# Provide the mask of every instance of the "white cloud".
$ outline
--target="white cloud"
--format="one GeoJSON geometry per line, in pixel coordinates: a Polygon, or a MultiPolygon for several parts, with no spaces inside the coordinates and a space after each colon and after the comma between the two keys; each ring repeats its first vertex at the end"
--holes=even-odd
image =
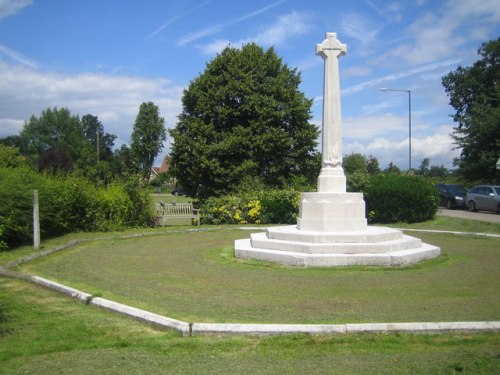
{"type": "MultiPolygon", "coordinates": [[[[379,161],[382,168],[385,168],[391,161],[403,169],[407,169],[409,164],[408,120],[406,116],[385,115],[387,116],[369,116],[346,119],[343,123],[344,142],[343,151],[345,156],[353,152],[368,155],[374,155],[379,161]]],[[[458,156],[460,151],[456,149],[450,134],[452,130],[452,125],[433,126],[433,134],[427,135],[420,130],[432,128],[428,123],[417,123],[412,128],[412,167],[416,168],[426,156],[431,159],[431,165],[443,165],[447,168],[453,168],[453,159],[458,156]]]]}
{"type": "Polygon", "coordinates": [[[304,16],[294,11],[290,13],[279,17],[276,23],[257,35],[254,39],[256,43],[268,46],[278,45],[281,44],[290,37],[303,34],[309,30],[309,26],[305,23],[304,16]]]}
{"type": "Polygon", "coordinates": [[[461,0],[457,1],[448,0],[436,13],[425,13],[411,24],[408,29],[412,36],[412,42],[407,42],[373,60],[375,64],[399,64],[401,60],[410,65],[422,64],[441,59],[447,59],[451,56],[459,56],[470,55],[470,50],[463,48],[470,42],[484,42],[492,30],[497,27],[500,20],[500,8],[498,0],[470,1],[461,0]]]}
{"type": "Polygon", "coordinates": [[[377,78],[357,84],[341,90],[342,95],[347,95],[359,92],[369,87],[379,85],[385,82],[391,82],[406,77],[427,72],[442,68],[448,66],[453,66],[459,63],[461,61],[457,59],[451,59],[449,60],[439,61],[420,66],[400,72],[392,74],[377,78]]]}
{"type": "Polygon", "coordinates": [[[341,77],[341,81],[342,79],[346,79],[351,77],[362,76],[367,76],[371,74],[373,70],[372,68],[364,65],[363,66],[359,65],[356,66],[351,66],[345,69],[343,69],[340,73],[341,77]]]}
{"type": "Polygon", "coordinates": [[[266,47],[281,45],[287,40],[297,35],[301,35],[305,33],[309,30],[309,27],[305,20],[306,16],[293,11],[293,12],[278,17],[278,19],[271,25],[253,37],[250,37],[236,41],[222,40],[216,40],[205,45],[198,46],[198,49],[204,54],[213,54],[221,52],[226,47],[230,45],[238,47],[253,41],[266,47]]]}
{"type": "Polygon", "coordinates": [[[372,8],[383,18],[388,22],[396,21],[400,20],[402,16],[401,12],[402,6],[400,2],[392,2],[388,3],[384,1],[380,4],[374,1],[367,0],[366,3],[372,8]]]}
{"type": "Polygon", "coordinates": [[[315,56],[303,60],[294,65],[296,65],[299,71],[305,71],[309,69],[311,69],[324,64],[323,61],[316,56],[315,56]]]}
{"type": "Polygon", "coordinates": [[[363,140],[369,140],[390,133],[395,134],[396,138],[403,132],[407,132],[408,126],[408,118],[403,117],[390,114],[375,116],[363,116],[346,118],[342,120],[343,132],[343,136],[349,138],[363,140]]]}
{"type": "Polygon", "coordinates": [[[20,11],[24,8],[32,4],[32,0],[0,0],[0,20],[9,16],[17,14],[20,11]]]}
{"type": "Polygon", "coordinates": [[[166,21],[159,27],[155,30],[146,36],[146,39],[149,39],[161,32],[164,29],[174,23],[194,13],[205,6],[206,5],[212,1],[210,0],[206,0],[204,1],[193,8],[187,10],[175,16],[170,18],[166,21]]]}
{"type": "Polygon", "coordinates": [[[18,134],[22,129],[24,124],[24,120],[8,118],[0,118],[0,134],[4,133],[4,136],[18,134]]]}
{"type": "Polygon", "coordinates": [[[202,29],[188,34],[180,38],[177,42],[178,46],[184,46],[190,43],[200,39],[204,37],[216,34],[222,31],[228,27],[236,24],[264,13],[273,8],[287,1],[288,0],[280,0],[261,8],[257,10],[246,14],[240,17],[202,29]]]}
{"type": "Polygon", "coordinates": [[[20,53],[11,49],[6,46],[0,44],[0,56],[5,56],[11,60],[13,60],[16,62],[31,68],[37,68],[37,64],[33,61],[30,59],[24,56],[20,53]]]}
{"type": "Polygon", "coordinates": [[[369,20],[365,17],[358,13],[344,13],[340,21],[340,26],[342,30],[342,33],[361,42],[363,44],[370,44],[375,41],[377,35],[381,28],[376,26],[369,20]]]}
{"type": "Polygon", "coordinates": [[[103,123],[106,132],[114,134],[118,136],[117,144],[128,142],[141,102],[153,101],[159,107],[161,115],[165,118],[167,127],[174,127],[181,109],[181,98],[184,87],[176,86],[166,79],[150,79],[135,77],[112,76],[101,74],[82,73],[74,75],[40,71],[17,65],[12,65],[0,62],[0,128],[0,137],[18,133],[21,125],[33,115],[39,116],[44,109],[51,107],[66,107],[74,114],[84,115],[89,113],[98,116],[103,123]]]}
{"type": "Polygon", "coordinates": [[[231,42],[228,40],[216,40],[213,42],[198,48],[202,49],[201,50],[203,54],[205,54],[210,55],[219,53],[227,47],[231,45],[231,42]]]}

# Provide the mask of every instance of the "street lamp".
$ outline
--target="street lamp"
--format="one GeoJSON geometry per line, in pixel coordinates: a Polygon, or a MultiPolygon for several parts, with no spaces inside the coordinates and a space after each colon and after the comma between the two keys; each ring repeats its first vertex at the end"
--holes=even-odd
{"type": "Polygon", "coordinates": [[[411,170],[411,90],[409,89],[396,89],[384,88],[380,88],[380,91],[384,91],[385,92],[389,91],[402,92],[407,92],[408,94],[408,106],[409,110],[408,114],[409,130],[409,170],[411,170]]]}

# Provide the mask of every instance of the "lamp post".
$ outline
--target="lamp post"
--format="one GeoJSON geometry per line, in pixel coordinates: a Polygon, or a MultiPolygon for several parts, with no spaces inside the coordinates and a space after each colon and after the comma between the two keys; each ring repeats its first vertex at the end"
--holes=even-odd
{"type": "Polygon", "coordinates": [[[408,106],[409,110],[408,113],[409,133],[409,172],[411,169],[411,90],[409,89],[396,89],[384,88],[380,88],[380,91],[384,91],[385,92],[389,91],[400,92],[407,92],[408,94],[408,106]]]}

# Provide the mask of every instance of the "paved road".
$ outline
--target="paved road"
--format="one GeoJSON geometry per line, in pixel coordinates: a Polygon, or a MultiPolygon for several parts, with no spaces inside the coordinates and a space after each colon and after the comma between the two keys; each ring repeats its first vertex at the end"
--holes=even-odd
{"type": "Polygon", "coordinates": [[[493,212],[488,212],[484,211],[478,212],[470,212],[466,210],[459,210],[461,209],[454,210],[450,210],[443,208],[439,208],[438,215],[468,219],[484,221],[495,223],[500,223],[500,215],[493,212]]]}

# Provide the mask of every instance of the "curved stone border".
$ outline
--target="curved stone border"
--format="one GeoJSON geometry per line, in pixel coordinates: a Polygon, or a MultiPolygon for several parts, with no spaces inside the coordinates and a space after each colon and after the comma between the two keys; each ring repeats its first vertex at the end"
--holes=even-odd
{"type": "MultiPolygon", "coordinates": [[[[28,275],[7,269],[14,266],[67,248],[83,240],[74,240],[64,245],[9,263],[4,267],[0,267],[0,275],[30,281],[38,285],[54,290],[84,303],[125,315],[150,324],[159,328],[172,329],[177,331],[184,336],[188,336],[212,334],[221,335],[277,335],[302,333],[323,335],[370,332],[377,333],[391,333],[395,332],[416,333],[469,332],[494,331],[500,331],[500,321],[458,322],[371,323],[349,324],[245,324],[231,323],[227,324],[211,323],[189,323],[170,318],[144,310],[92,295],[50,280],[37,276],[28,275]]],[[[427,230],[413,230],[423,232],[500,237],[499,235],[491,234],[427,230]]],[[[112,238],[138,237],[145,234],[133,234],[135,235],[117,236],[112,238]]]]}
{"type": "Polygon", "coordinates": [[[466,322],[426,322],[404,323],[372,323],[350,324],[239,324],[231,323],[227,324],[209,323],[188,323],[99,297],[95,297],[89,294],[53,281],[37,276],[31,276],[16,272],[0,267],[0,274],[8,277],[17,278],[30,281],[36,284],[56,291],[87,304],[128,316],[160,328],[176,330],[184,336],[204,335],[208,334],[225,335],[272,335],[295,334],[299,333],[324,335],[368,332],[379,333],[403,332],[410,333],[474,332],[485,331],[500,331],[500,321],[466,322]]]}
{"type": "Polygon", "coordinates": [[[500,238],[500,235],[496,234],[487,233],[471,232],[449,231],[440,230],[420,229],[398,228],[393,228],[403,231],[423,232],[424,233],[439,233],[459,235],[471,235],[476,236],[487,237],[500,238]]]}

